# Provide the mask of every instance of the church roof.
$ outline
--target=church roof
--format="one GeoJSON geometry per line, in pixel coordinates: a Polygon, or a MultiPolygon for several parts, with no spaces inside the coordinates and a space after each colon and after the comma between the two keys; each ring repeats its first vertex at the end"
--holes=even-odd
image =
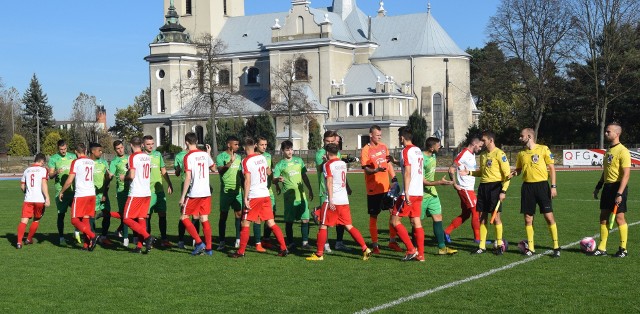
{"type": "MultiPolygon", "coordinates": [[[[376,83],[379,81],[384,82],[387,76],[377,68],[371,64],[354,64],[348,71],[344,81],[346,88],[346,95],[353,95],[374,94],[376,90],[376,83]]],[[[400,93],[399,89],[394,82],[395,90],[391,93],[400,93]]]]}
{"type": "MultiPolygon", "coordinates": [[[[254,90],[249,90],[239,93],[231,95],[228,106],[219,108],[218,113],[219,117],[247,115],[246,116],[256,115],[264,112],[268,105],[270,100],[268,91],[256,89],[254,90]]],[[[198,118],[209,117],[210,112],[209,98],[205,95],[198,95],[191,100],[180,110],[172,115],[171,119],[198,118]]]]}
{"type": "Polygon", "coordinates": [[[372,21],[372,40],[380,45],[373,54],[371,58],[385,58],[411,55],[416,56],[469,56],[466,52],[459,48],[457,45],[429,12],[422,13],[394,16],[375,17],[372,21]]]}
{"type": "Polygon", "coordinates": [[[283,22],[289,12],[281,12],[279,13],[274,13],[246,16],[232,17],[227,20],[219,35],[220,39],[224,40],[227,45],[226,53],[255,52],[266,51],[264,46],[271,43],[272,32],[271,27],[275,22],[276,18],[283,22]]]}

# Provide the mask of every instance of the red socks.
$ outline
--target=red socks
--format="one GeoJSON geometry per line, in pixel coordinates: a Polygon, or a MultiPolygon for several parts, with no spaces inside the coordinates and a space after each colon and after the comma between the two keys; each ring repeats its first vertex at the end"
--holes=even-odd
{"type": "Polygon", "coordinates": [[[397,234],[405,245],[407,249],[408,252],[415,252],[415,248],[412,243],[407,230],[406,229],[403,224],[399,224],[395,226],[395,228],[397,234]]]}
{"type": "Polygon", "coordinates": [[[20,222],[18,226],[17,233],[18,239],[17,237],[17,242],[18,244],[22,244],[22,239],[23,239],[27,224],[20,222]]]}
{"type": "Polygon", "coordinates": [[[241,227],[240,238],[240,246],[237,252],[237,253],[242,254],[244,254],[247,246],[250,234],[249,227],[247,226],[243,226],[241,227]]]}
{"type": "Polygon", "coordinates": [[[278,241],[280,245],[280,249],[283,251],[287,249],[286,243],[285,242],[284,237],[281,230],[277,224],[275,224],[271,227],[271,230],[275,236],[278,241]]]}
{"type": "Polygon", "coordinates": [[[415,228],[414,231],[414,236],[415,236],[418,248],[418,255],[420,256],[424,256],[424,230],[421,226],[420,228],[415,228]]]}
{"type": "Polygon", "coordinates": [[[89,219],[85,219],[81,220],[80,218],[72,218],[71,221],[72,225],[78,230],[82,233],[86,235],[87,237],[91,238],[95,237],[95,235],[91,230],[89,223],[89,219]]]}
{"type": "Polygon", "coordinates": [[[39,226],[39,220],[37,221],[33,221],[30,226],[29,232],[27,238],[28,241],[32,241],[33,237],[35,234],[39,226]]]}
{"type": "Polygon", "coordinates": [[[480,239],[480,214],[476,209],[476,207],[472,207],[474,208],[471,208],[471,214],[472,216],[471,223],[474,235],[474,239],[479,241],[480,239]]]}
{"type": "Polygon", "coordinates": [[[140,236],[144,239],[148,238],[150,236],[149,235],[146,230],[146,224],[145,219],[140,219],[137,223],[134,219],[130,218],[126,218],[125,220],[124,218],[124,223],[130,228],[136,232],[140,236]]]}
{"type": "MultiPolygon", "coordinates": [[[[185,226],[185,230],[187,230],[187,231],[196,242],[197,244],[202,243],[202,241],[195,227],[189,218],[186,218],[182,220],[183,225],[185,226]]],[[[209,234],[209,241],[211,241],[210,239],[210,232],[209,234]]],[[[209,228],[209,233],[210,231],[211,233],[210,227],[209,228]]],[[[208,226],[208,222],[207,220],[207,224],[208,226]]],[[[210,249],[210,248],[211,247],[207,248],[210,249]]],[[[203,225],[204,227],[204,222],[203,225]]],[[[205,234],[206,236],[206,231],[205,234]]]]}
{"type": "Polygon", "coordinates": [[[389,223],[389,237],[393,239],[397,237],[397,232],[395,228],[392,224],[393,223],[389,223]]]}
{"type": "Polygon", "coordinates": [[[210,223],[207,219],[207,221],[202,222],[204,236],[205,238],[206,250],[212,250],[212,233],[210,223]]]}
{"type": "Polygon", "coordinates": [[[377,221],[377,217],[371,217],[370,215],[369,224],[369,229],[371,237],[371,241],[374,243],[377,243],[378,241],[378,234],[377,221]]]}
{"type": "Polygon", "coordinates": [[[119,212],[110,212],[110,217],[117,219],[121,219],[121,216],[119,212]]]}
{"type": "Polygon", "coordinates": [[[367,246],[361,234],[357,228],[353,227],[349,230],[348,231],[353,238],[361,247],[363,251],[367,249],[367,246]]]}
{"type": "Polygon", "coordinates": [[[323,256],[324,248],[325,244],[327,240],[327,229],[319,229],[317,237],[317,250],[316,255],[320,257],[323,256]]]}

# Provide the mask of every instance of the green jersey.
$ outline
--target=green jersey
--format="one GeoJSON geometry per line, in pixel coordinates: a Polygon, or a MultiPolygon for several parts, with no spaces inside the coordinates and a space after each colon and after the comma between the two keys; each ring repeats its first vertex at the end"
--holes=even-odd
{"type": "MultiPolygon", "coordinates": [[[[262,154],[265,158],[266,159],[268,168],[271,168],[272,166],[272,157],[270,153],[266,152],[262,153],[262,154]]],[[[267,181],[267,185],[271,195],[273,195],[272,186],[273,172],[271,176],[270,175],[267,181]]]]}
{"type": "Polygon", "coordinates": [[[129,185],[129,181],[121,180],[120,175],[126,175],[128,167],[128,160],[129,156],[125,154],[121,157],[116,156],[112,159],[110,163],[109,172],[116,177],[116,182],[117,192],[122,192],[128,189],[129,185]]]}
{"type": "MultiPolygon", "coordinates": [[[[323,158],[326,154],[325,148],[321,148],[316,154],[315,159],[316,164],[317,176],[319,184],[319,195],[320,197],[325,196],[327,195],[326,188],[325,179],[323,176],[323,170],[322,168],[325,162],[324,158],[323,158]]],[[[341,158],[341,155],[339,151],[337,158],[341,158]]]]}
{"type": "Polygon", "coordinates": [[[162,181],[162,176],[161,169],[166,167],[161,153],[155,150],[148,154],[151,158],[150,167],[151,167],[150,172],[150,181],[152,193],[163,193],[164,191],[162,181]]]}
{"type": "MultiPolygon", "coordinates": [[[[77,156],[75,154],[67,152],[64,157],[57,153],[51,156],[48,162],[48,169],[54,169],[58,174],[55,178],[55,185],[56,193],[59,193],[61,191],[62,187],[66,181],[70,171],[70,167],[73,160],[77,159],[77,156]],[[59,174],[58,170],[62,170],[59,174]]],[[[72,190],[73,186],[69,188],[72,190]]]]}
{"type": "Polygon", "coordinates": [[[187,153],[188,152],[184,150],[176,154],[174,164],[174,169],[178,169],[179,168],[181,172],[180,179],[181,177],[181,181],[183,184],[185,179],[184,162],[184,157],[185,157],[187,153]]]}
{"type": "MultiPolygon", "coordinates": [[[[234,161],[226,171],[223,175],[220,176],[221,183],[221,187],[223,191],[234,190],[239,190],[240,186],[240,180],[239,178],[241,166],[241,156],[234,153],[236,155],[234,161]]],[[[225,151],[216,156],[216,165],[218,168],[223,167],[231,160],[231,155],[225,151]]]]}
{"type": "MultiPolygon", "coordinates": [[[[435,181],[436,163],[436,157],[435,153],[430,156],[423,152],[423,178],[429,181],[435,181]]],[[[435,186],[426,186],[425,184],[423,198],[430,198],[438,196],[435,186]]]]}
{"type": "Polygon", "coordinates": [[[93,178],[95,189],[97,194],[103,193],[104,182],[105,180],[105,176],[108,171],[109,167],[108,163],[103,159],[101,158],[102,159],[94,160],[95,164],[93,172],[93,178]]]}
{"type": "Polygon", "coordinates": [[[291,160],[282,159],[274,168],[273,172],[273,176],[277,178],[282,176],[284,180],[283,183],[283,193],[288,201],[302,201],[305,197],[303,191],[304,191],[303,184],[302,175],[306,173],[306,167],[303,160],[299,157],[292,157],[291,160]]]}

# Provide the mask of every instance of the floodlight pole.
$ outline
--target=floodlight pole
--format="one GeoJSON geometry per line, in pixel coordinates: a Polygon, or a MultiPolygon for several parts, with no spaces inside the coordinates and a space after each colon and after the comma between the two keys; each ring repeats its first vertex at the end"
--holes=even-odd
{"type": "Polygon", "coordinates": [[[448,116],[449,84],[449,80],[448,65],[449,59],[444,57],[443,61],[445,64],[445,97],[443,115],[444,113],[443,122],[444,120],[443,142],[445,149],[449,150],[449,129],[448,116]]]}

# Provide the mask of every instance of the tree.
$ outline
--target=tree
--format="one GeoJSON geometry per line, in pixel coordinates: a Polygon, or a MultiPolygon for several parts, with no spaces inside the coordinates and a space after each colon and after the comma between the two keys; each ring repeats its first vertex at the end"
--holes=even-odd
{"type": "Polygon", "coordinates": [[[134,105],[135,105],[140,108],[141,112],[142,112],[142,116],[150,115],[151,113],[151,94],[150,87],[147,87],[146,89],[142,91],[140,95],[135,97],[134,100],[134,105]]]}
{"type": "Polygon", "coordinates": [[[50,131],[46,136],[44,140],[42,152],[46,155],[52,155],[58,152],[57,143],[58,141],[62,139],[61,134],[57,131],[50,131]]]}
{"type": "Polygon", "coordinates": [[[302,79],[296,78],[296,75],[300,76],[302,72],[307,73],[296,67],[297,61],[304,60],[301,55],[294,55],[293,57],[284,61],[279,65],[271,69],[271,73],[272,105],[272,112],[282,112],[287,114],[288,133],[288,139],[292,141],[293,123],[294,115],[306,118],[306,112],[310,111],[311,107],[307,91],[308,84],[307,82],[311,77],[307,75],[302,79]]]}
{"type": "Polygon", "coordinates": [[[42,88],[35,74],[32,77],[29,88],[25,92],[21,100],[24,106],[23,113],[23,127],[30,131],[26,133],[26,139],[30,144],[30,149],[35,152],[40,152],[40,141],[44,136],[47,130],[53,127],[55,123],[52,114],[52,107],[47,104],[47,96],[42,90],[42,88]]]}
{"type": "Polygon", "coordinates": [[[261,136],[267,139],[268,144],[267,149],[272,152],[275,148],[275,143],[276,137],[274,125],[272,116],[268,113],[263,113],[257,116],[248,118],[245,127],[243,136],[251,137],[255,139],[261,136]]]}
{"type": "Polygon", "coordinates": [[[144,109],[134,104],[122,109],[117,109],[115,116],[115,122],[114,126],[110,127],[108,131],[115,133],[117,137],[124,140],[128,142],[131,138],[137,136],[141,137],[143,134],[143,126],[139,119],[142,115],[144,109]]]}
{"type": "MultiPolygon", "coordinates": [[[[599,147],[604,148],[604,130],[607,123],[607,114],[610,104],[636,88],[638,84],[630,84],[625,78],[638,59],[631,56],[628,50],[633,48],[632,42],[639,36],[633,28],[640,17],[640,3],[635,0],[573,0],[572,7],[576,23],[574,35],[574,40],[583,47],[581,56],[586,60],[586,66],[574,66],[573,71],[583,71],[589,79],[592,87],[590,91],[596,125],[600,127],[599,142],[599,147]]],[[[573,72],[574,76],[579,76],[580,74],[573,72]]]]}
{"type": "Polygon", "coordinates": [[[94,142],[98,142],[98,133],[100,131],[95,123],[98,111],[97,100],[95,96],[89,95],[82,92],[78,96],[74,101],[71,116],[71,120],[73,124],[73,131],[76,132],[75,136],[85,143],[94,142]]]}
{"type": "Polygon", "coordinates": [[[409,118],[407,125],[411,129],[412,133],[412,141],[413,145],[418,146],[421,150],[425,150],[425,144],[427,136],[427,123],[425,119],[419,113],[416,109],[409,118]]]}
{"type": "Polygon", "coordinates": [[[495,42],[517,61],[516,67],[526,95],[524,99],[528,106],[528,115],[537,135],[542,120],[554,92],[559,86],[552,86],[559,67],[564,63],[574,47],[567,39],[573,24],[569,8],[565,1],[545,0],[502,0],[495,15],[491,17],[488,28],[491,40],[495,42]]]}
{"type": "MultiPolygon", "coordinates": [[[[219,151],[223,151],[226,150],[226,141],[229,136],[235,136],[239,138],[243,136],[244,133],[245,123],[243,119],[239,117],[232,118],[223,118],[218,120],[217,127],[218,131],[216,135],[218,136],[217,142],[219,151]]],[[[205,137],[205,142],[210,143],[212,142],[211,133],[207,133],[205,137]]],[[[207,124],[207,129],[210,129],[210,121],[207,124]]]]}
{"type": "Polygon", "coordinates": [[[320,126],[317,120],[313,118],[311,118],[309,122],[309,140],[307,148],[311,150],[315,150],[319,149],[322,145],[322,135],[320,130],[320,126]]]}
{"type": "Polygon", "coordinates": [[[505,55],[496,42],[489,42],[482,48],[467,49],[466,52],[471,55],[470,68],[470,86],[471,92],[477,99],[476,103],[480,109],[485,103],[490,102],[497,98],[504,99],[511,98],[513,94],[521,92],[518,79],[515,68],[515,61],[507,59],[505,55]]]}
{"type": "Polygon", "coordinates": [[[8,154],[8,155],[13,156],[29,156],[31,155],[26,140],[22,135],[16,134],[12,137],[12,140],[8,143],[7,148],[9,149],[8,154]]]}
{"type": "Polygon", "coordinates": [[[9,119],[5,118],[0,120],[0,148],[5,148],[9,141],[11,137],[14,133],[14,115],[13,117],[15,99],[18,99],[17,92],[14,87],[5,91],[3,83],[0,77],[0,115],[3,117],[12,117],[9,119]]]}

